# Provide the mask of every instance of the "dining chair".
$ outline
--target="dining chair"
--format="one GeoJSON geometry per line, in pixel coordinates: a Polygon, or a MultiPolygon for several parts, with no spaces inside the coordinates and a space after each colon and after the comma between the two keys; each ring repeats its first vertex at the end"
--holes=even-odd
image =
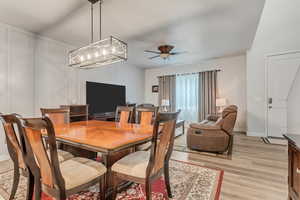
{"type": "MultiPolygon", "coordinates": [[[[143,126],[148,125],[152,125],[158,112],[158,107],[140,107],[140,106],[135,109],[136,113],[135,111],[136,115],[135,113],[136,118],[135,123],[139,124],[143,126]]],[[[136,150],[149,150],[151,147],[151,142],[147,142],[147,143],[139,145],[136,148],[136,150]]]]}
{"type": "Polygon", "coordinates": [[[158,107],[138,107],[135,109],[136,113],[136,118],[135,122],[141,125],[151,125],[153,123],[156,116],[158,112],[158,107]]]}
{"type": "Polygon", "coordinates": [[[17,118],[20,120],[21,128],[21,132],[25,141],[25,148],[27,153],[25,155],[25,161],[30,170],[35,178],[41,181],[35,181],[35,200],[40,200],[42,191],[46,194],[59,200],[64,200],[71,195],[79,192],[97,183],[100,185],[100,196],[101,200],[105,200],[105,179],[106,167],[101,163],[81,157],[75,157],[60,163],[58,157],[56,142],[55,131],[52,122],[47,116],[42,118],[28,119],[17,118]],[[49,141],[49,146],[50,154],[47,154],[45,146],[43,142],[43,136],[47,136],[49,141]]]}
{"type": "Polygon", "coordinates": [[[114,189],[112,198],[115,199],[117,192],[117,184],[120,179],[134,182],[142,184],[145,184],[146,192],[146,200],[151,200],[151,185],[153,181],[161,177],[162,174],[164,174],[165,180],[165,184],[167,189],[168,195],[171,199],[172,195],[170,186],[169,173],[169,161],[173,148],[175,132],[175,128],[176,122],[179,112],[172,113],[159,113],[156,118],[154,125],[153,131],[152,144],[150,151],[137,151],[124,157],[115,163],[112,167],[114,189]],[[157,141],[159,136],[159,142],[157,141]]]}
{"type": "MultiPolygon", "coordinates": [[[[17,114],[13,114],[7,115],[0,114],[0,118],[3,126],[6,138],[8,151],[11,159],[13,161],[14,169],[14,173],[13,184],[11,194],[9,199],[14,199],[19,183],[20,173],[27,178],[28,185],[27,190],[27,194],[26,196],[30,198],[30,193],[33,191],[29,191],[29,185],[33,184],[33,178],[29,171],[27,166],[25,163],[24,152],[26,152],[25,147],[24,139],[20,131],[20,126],[19,122],[18,117],[21,118],[21,116],[17,114]]],[[[64,151],[58,149],[58,155],[59,163],[69,159],[73,157],[71,153],[64,151]]],[[[48,149],[47,154],[50,153],[48,149]]]]}
{"type": "Polygon", "coordinates": [[[15,127],[14,125],[18,122],[14,115],[4,115],[0,112],[0,118],[3,126],[6,139],[8,152],[13,163],[14,168],[13,183],[10,195],[9,200],[13,200],[15,196],[19,184],[20,176],[20,172],[23,176],[27,177],[27,191],[26,198],[27,200],[31,200],[33,193],[32,187],[33,183],[33,177],[29,175],[29,172],[24,160],[23,153],[24,140],[22,140],[21,136],[16,134],[15,127]]]}
{"type": "Polygon", "coordinates": [[[40,109],[43,117],[46,116],[51,120],[53,124],[57,125],[66,124],[70,123],[70,110],[66,108],[42,108],[40,109]]]}
{"type": "Polygon", "coordinates": [[[132,122],[133,118],[134,110],[135,108],[134,107],[122,106],[117,106],[117,107],[115,115],[115,121],[122,123],[128,123],[132,122]]]}

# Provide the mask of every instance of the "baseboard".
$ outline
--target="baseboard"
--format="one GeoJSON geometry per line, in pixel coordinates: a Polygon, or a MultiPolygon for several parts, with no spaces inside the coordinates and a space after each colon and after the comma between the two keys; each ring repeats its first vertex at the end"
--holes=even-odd
{"type": "Polygon", "coordinates": [[[248,131],[246,132],[247,136],[258,137],[265,137],[265,133],[263,132],[256,132],[248,131]]]}
{"type": "Polygon", "coordinates": [[[0,155],[0,161],[2,161],[9,160],[9,158],[10,160],[9,155],[0,155]]]}

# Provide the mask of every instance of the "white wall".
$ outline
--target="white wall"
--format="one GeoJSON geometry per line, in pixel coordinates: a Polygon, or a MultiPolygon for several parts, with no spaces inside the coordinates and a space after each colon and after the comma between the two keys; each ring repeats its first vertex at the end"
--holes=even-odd
{"type": "MultiPolygon", "coordinates": [[[[11,112],[21,113],[25,116],[29,116],[33,113],[34,105],[34,52],[35,48],[34,39],[34,35],[15,28],[4,24],[0,24],[0,78],[1,82],[0,91],[0,112],[7,113],[11,112]]],[[[4,136],[3,129],[1,126],[0,135],[0,160],[4,158],[7,153],[4,136]]]]}
{"type": "Polygon", "coordinates": [[[288,104],[287,119],[288,124],[287,125],[288,129],[288,133],[296,134],[300,134],[300,117],[299,119],[300,107],[299,103],[300,101],[300,72],[299,68],[294,81],[294,82],[289,94],[288,101],[287,106],[288,104]]]}
{"type": "Polygon", "coordinates": [[[119,63],[111,66],[106,66],[94,69],[88,70],[83,70],[80,74],[81,85],[81,89],[80,89],[82,93],[81,97],[84,97],[84,99],[81,99],[80,102],[85,102],[85,81],[99,82],[111,84],[126,85],[126,101],[134,103],[142,103],[144,99],[144,69],[139,68],[129,65],[125,63],[119,63]]]}
{"type": "Polygon", "coordinates": [[[78,77],[79,71],[74,69],[67,66],[67,52],[75,47],[56,41],[46,38],[41,37],[37,37],[36,42],[35,67],[35,114],[40,117],[40,108],[49,108],[58,107],[58,105],[75,103],[79,102],[80,95],[78,77]]]}
{"type": "Polygon", "coordinates": [[[288,51],[300,50],[300,11],[299,13],[300,4],[300,0],[267,0],[262,15],[254,41],[252,47],[247,54],[247,115],[248,135],[257,136],[267,136],[265,129],[265,111],[266,107],[265,84],[265,59],[267,55],[285,52],[288,51]]]}
{"type": "Polygon", "coordinates": [[[37,41],[36,62],[36,97],[36,102],[35,107],[36,113],[40,113],[39,109],[42,107],[56,107],[63,104],[86,104],[85,85],[86,81],[91,81],[112,84],[126,85],[126,99],[127,101],[140,103],[143,102],[144,94],[144,70],[124,63],[120,63],[87,70],[79,69],[74,69],[67,66],[67,52],[75,47],[73,47],[63,43],[45,38],[38,37],[37,41]]]}
{"type": "Polygon", "coordinates": [[[226,98],[229,104],[233,104],[237,105],[239,109],[236,127],[235,131],[246,131],[246,69],[246,58],[244,54],[240,56],[229,57],[206,61],[200,64],[191,65],[185,66],[171,66],[151,69],[147,69],[145,73],[145,102],[148,103],[158,104],[158,93],[151,93],[152,85],[158,85],[158,76],[184,73],[191,72],[197,72],[209,70],[214,69],[223,69],[218,75],[218,83],[219,87],[218,96],[226,98]]]}
{"type": "MultiPolygon", "coordinates": [[[[85,103],[85,81],[92,81],[125,85],[127,90],[127,101],[141,103],[143,102],[144,94],[144,70],[124,63],[116,64],[95,69],[87,70],[73,69],[67,66],[67,52],[75,47],[70,46],[70,45],[46,38],[38,36],[14,27],[0,23],[0,112],[7,113],[15,112],[24,116],[40,116],[40,107],[57,107],[62,104],[75,104],[85,103]]],[[[4,135],[2,126],[0,128],[0,160],[7,158],[7,153],[4,135]]]]}

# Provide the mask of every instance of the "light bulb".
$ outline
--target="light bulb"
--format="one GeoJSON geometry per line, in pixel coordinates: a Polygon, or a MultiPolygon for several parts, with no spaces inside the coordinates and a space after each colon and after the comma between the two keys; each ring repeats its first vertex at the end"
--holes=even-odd
{"type": "Polygon", "coordinates": [[[88,60],[91,59],[91,55],[89,54],[87,54],[87,58],[88,60]]]}
{"type": "Polygon", "coordinates": [[[95,52],[95,57],[99,57],[99,53],[97,52],[95,52]]]}
{"type": "Polygon", "coordinates": [[[83,62],[84,60],[84,56],[80,56],[80,61],[83,62]]]}
{"type": "Polygon", "coordinates": [[[115,53],[116,51],[116,49],[113,45],[112,49],[112,53],[115,53]]]}
{"type": "Polygon", "coordinates": [[[102,52],[104,56],[108,53],[107,52],[104,48],[103,51],[104,52],[102,52]]]}

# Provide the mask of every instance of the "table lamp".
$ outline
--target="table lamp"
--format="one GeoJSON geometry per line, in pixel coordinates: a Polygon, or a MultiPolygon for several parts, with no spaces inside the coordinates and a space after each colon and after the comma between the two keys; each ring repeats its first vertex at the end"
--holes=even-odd
{"type": "Polygon", "coordinates": [[[217,98],[216,101],[216,106],[218,109],[218,113],[222,113],[223,109],[227,104],[227,102],[226,98],[217,98]]]}
{"type": "Polygon", "coordinates": [[[161,105],[163,109],[162,111],[164,112],[168,112],[168,108],[170,105],[170,103],[168,99],[162,99],[161,104],[161,105]]]}

